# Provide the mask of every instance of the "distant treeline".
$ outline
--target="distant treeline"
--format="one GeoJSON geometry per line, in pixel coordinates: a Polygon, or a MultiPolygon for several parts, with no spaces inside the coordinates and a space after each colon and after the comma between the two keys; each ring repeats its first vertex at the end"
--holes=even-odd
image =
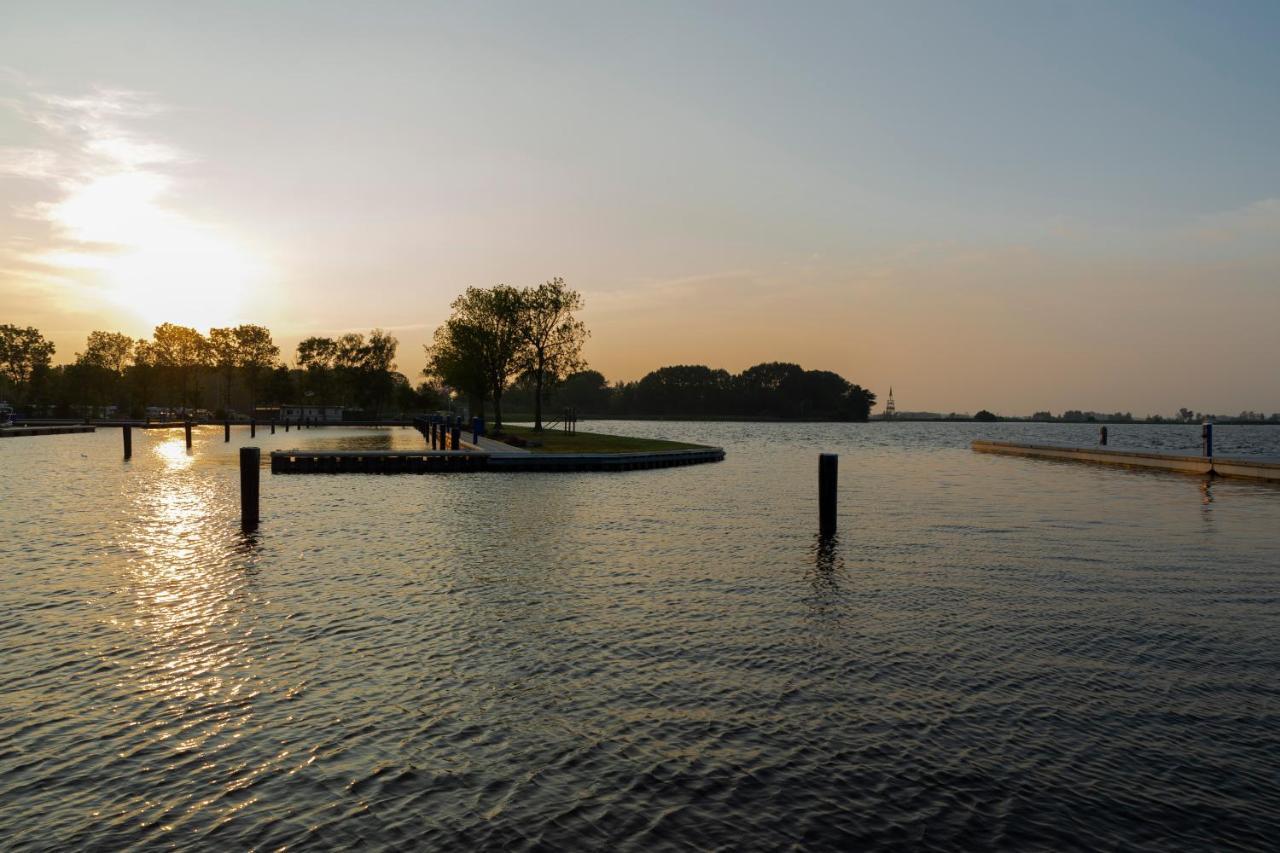
{"type": "MultiPolygon", "coordinates": [[[[831,371],[807,370],[793,363],[772,362],[756,365],[737,374],[700,365],[667,366],[649,373],[637,381],[610,384],[600,372],[591,369],[571,374],[551,391],[548,407],[552,414],[572,406],[580,417],[703,417],[838,420],[866,420],[875,402],[875,394],[831,371]]],[[[507,393],[507,405],[514,411],[530,411],[533,400],[531,387],[518,380],[507,393]]]]}
{"type": "Polygon", "coordinates": [[[989,421],[1119,424],[1135,423],[1158,424],[1194,424],[1210,421],[1219,423],[1254,424],[1280,424],[1280,413],[1267,414],[1247,410],[1235,415],[1222,415],[1198,412],[1183,407],[1177,413],[1167,416],[1156,414],[1143,417],[1136,417],[1126,412],[1107,413],[1077,410],[1068,410],[1057,416],[1047,411],[1037,412],[1030,416],[1013,416],[999,415],[984,409],[973,415],[952,413],[946,415],[929,412],[902,412],[894,419],[906,421],[989,421]]]}
{"type": "Polygon", "coordinates": [[[296,369],[283,364],[269,329],[255,325],[211,329],[207,336],[190,327],[166,323],[156,327],[151,339],[134,339],[120,332],[93,331],[71,364],[52,366],[54,346],[35,329],[0,324],[0,396],[25,414],[62,416],[107,415],[142,417],[150,406],[175,411],[205,410],[219,416],[233,409],[248,416],[259,402],[339,405],[368,412],[432,410],[442,404],[441,392],[424,382],[415,388],[395,369],[396,339],[376,328],[367,336],[351,332],[336,338],[309,338],[298,345],[296,369]]]}

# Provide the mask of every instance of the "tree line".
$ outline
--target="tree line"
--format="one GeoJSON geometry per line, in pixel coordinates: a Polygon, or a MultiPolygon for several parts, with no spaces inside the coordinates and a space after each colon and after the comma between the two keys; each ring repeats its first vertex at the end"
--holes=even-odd
{"type": "Polygon", "coordinates": [[[377,328],[368,335],[349,333],[336,338],[311,337],[302,342],[297,349],[297,367],[291,368],[280,361],[280,351],[267,327],[249,324],[211,329],[206,336],[193,328],[164,322],[155,328],[150,338],[135,339],[120,332],[96,331],[89,333],[83,350],[68,364],[53,366],[54,345],[35,328],[0,324],[0,395],[28,413],[99,414],[110,409],[142,418],[150,406],[189,412],[209,407],[219,417],[236,407],[249,414],[261,401],[340,405],[376,413],[393,406],[403,411],[436,408],[442,396],[426,382],[415,388],[395,369],[397,339],[377,328]]]}
{"type": "Polygon", "coordinates": [[[279,350],[266,326],[250,325],[211,329],[206,336],[193,328],[167,323],[156,327],[150,339],[134,339],[120,332],[93,331],[72,363],[53,367],[54,346],[34,328],[0,325],[0,394],[31,413],[95,415],[110,409],[139,418],[153,405],[189,412],[210,406],[219,417],[235,409],[252,412],[259,402],[341,405],[368,414],[437,411],[459,395],[469,398],[471,413],[483,416],[490,405],[494,428],[501,430],[505,400],[542,429],[545,409],[573,408],[579,416],[646,417],[719,417],[866,420],[876,395],[833,372],[781,362],[760,363],[737,374],[700,365],[664,366],[635,381],[610,384],[600,372],[588,369],[581,352],[589,332],[577,315],[584,305],[581,295],[558,277],[532,287],[470,287],[451,303],[452,313],[425,348],[426,366],[416,388],[396,368],[397,339],[380,329],[335,337],[308,337],[297,345],[294,368],[281,363],[279,350]]]}
{"type": "Polygon", "coordinates": [[[426,347],[427,375],[469,396],[473,413],[492,405],[494,429],[501,430],[504,403],[532,416],[535,429],[542,429],[545,409],[573,408],[579,416],[648,417],[744,417],[867,420],[876,395],[831,371],[807,370],[795,364],[776,362],[762,363],[737,374],[696,364],[662,367],[633,382],[610,384],[599,371],[588,370],[580,352],[589,332],[575,315],[583,306],[582,296],[557,278],[534,287],[518,288],[502,284],[489,288],[470,288],[452,303],[452,317],[435,332],[433,343],[426,347]]]}
{"type": "MultiPolygon", "coordinates": [[[[753,366],[736,374],[702,365],[677,365],[658,368],[636,381],[609,383],[599,371],[585,370],[569,375],[555,390],[551,406],[572,408],[580,415],[616,417],[739,418],[866,421],[877,398],[874,393],[829,370],[807,370],[795,363],[769,362],[753,366]]],[[[520,382],[512,389],[511,402],[518,407],[526,400],[529,390],[520,382]]]]}

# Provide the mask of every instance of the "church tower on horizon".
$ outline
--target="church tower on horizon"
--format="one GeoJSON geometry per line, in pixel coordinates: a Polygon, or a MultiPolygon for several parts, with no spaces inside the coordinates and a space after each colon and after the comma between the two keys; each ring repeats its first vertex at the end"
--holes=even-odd
{"type": "Polygon", "coordinates": [[[885,406],[883,417],[886,419],[892,419],[896,412],[895,404],[892,386],[891,386],[885,406]]]}

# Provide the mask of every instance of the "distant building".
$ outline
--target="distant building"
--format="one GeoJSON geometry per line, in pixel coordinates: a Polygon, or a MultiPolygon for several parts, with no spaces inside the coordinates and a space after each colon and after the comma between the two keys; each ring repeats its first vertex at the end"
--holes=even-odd
{"type": "Polygon", "coordinates": [[[883,417],[885,419],[893,419],[896,413],[896,409],[892,386],[891,386],[884,410],[883,417]]]}

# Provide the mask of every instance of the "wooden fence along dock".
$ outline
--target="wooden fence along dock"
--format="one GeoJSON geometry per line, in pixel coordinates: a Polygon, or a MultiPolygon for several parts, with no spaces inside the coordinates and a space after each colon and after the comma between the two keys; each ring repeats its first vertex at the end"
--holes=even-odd
{"type": "Polygon", "coordinates": [[[1041,458],[1098,463],[1138,468],[1159,469],[1189,474],[1237,477],[1280,482],[1280,458],[1269,457],[1209,456],[1187,453],[1116,449],[1105,447],[1084,447],[1050,444],[1036,444],[976,440],[971,443],[973,451],[1041,458]]]}

